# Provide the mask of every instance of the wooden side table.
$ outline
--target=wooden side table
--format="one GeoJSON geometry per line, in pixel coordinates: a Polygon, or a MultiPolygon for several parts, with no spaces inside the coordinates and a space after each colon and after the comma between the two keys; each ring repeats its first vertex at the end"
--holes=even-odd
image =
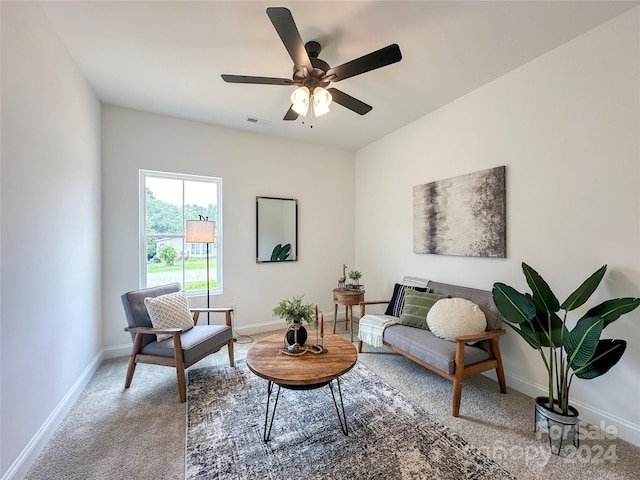
{"type": "Polygon", "coordinates": [[[345,311],[346,329],[349,330],[349,324],[351,324],[351,342],[353,342],[353,313],[352,306],[364,301],[365,290],[358,291],[348,290],[340,288],[333,289],[334,313],[334,322],[333,333],[335,334],[336,330],[338,307],[338,305],[345,305],[345,311]]]}

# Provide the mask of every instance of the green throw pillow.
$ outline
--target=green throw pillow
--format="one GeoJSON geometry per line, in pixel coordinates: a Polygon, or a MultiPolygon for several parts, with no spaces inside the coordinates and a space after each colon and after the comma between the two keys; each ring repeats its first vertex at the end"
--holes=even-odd
{"type": "Polygon", "coordinates": [[[405,300],[401,315],[399,319],[399,323],[405,325],[429,330],[426,320],[427,314],[432,306],[440,299],[446,298],[446,296],[431,293],[414,291],[408,290],[405,296],[405,300]]]}

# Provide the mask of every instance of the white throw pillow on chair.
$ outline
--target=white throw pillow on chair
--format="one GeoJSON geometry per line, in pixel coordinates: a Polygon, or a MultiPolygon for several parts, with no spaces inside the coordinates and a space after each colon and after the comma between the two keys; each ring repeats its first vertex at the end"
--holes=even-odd
{"type": "MultiPolygon", "coordinates": [[[[183,290],[176,292],[167,294],[156,297],[148,297],[143,300],[154,328],[179,328],[187,330],[194,326],[193,319],[190,312],[186,294],[183,290]]],[[[158,342],[171,338],[170,334],[160,334],[156,336],[158,342]]]]}

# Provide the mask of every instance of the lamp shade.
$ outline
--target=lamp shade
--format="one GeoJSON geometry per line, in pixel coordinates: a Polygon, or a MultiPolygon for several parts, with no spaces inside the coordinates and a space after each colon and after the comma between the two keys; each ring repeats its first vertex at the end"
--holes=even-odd
{"type": "Polygon", "coordinates": [[[185,241],[188,243],[215,243],[215,222],[206,220],[186,220],[185,241]]]}

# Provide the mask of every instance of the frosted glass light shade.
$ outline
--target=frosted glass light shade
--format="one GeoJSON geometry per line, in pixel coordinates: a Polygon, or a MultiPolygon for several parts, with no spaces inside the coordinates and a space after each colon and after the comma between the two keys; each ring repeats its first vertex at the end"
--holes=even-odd
{"type": "Polygon", "coordinates": [[[309,99],[310,93],[308,87],[303,86],[296,89],[293,93],[291,97],[292,105],[293,110],[300,115],[305,116],[308,110],[309,104],[309,99]]]}
{"type": "Polygon", "coordinates": [[[325,114],[329,112],[329,106],[332,101],[332,97],[330,93],[325,89],[321,87],[315,87],[313,94],[314,115],[318,117],[325,114]]]}
{"type": "Polygon", "coordinates": [[[186,220],[185,241],[188,243],[215,243],[215,222],[202,220],[186,220]]]}

